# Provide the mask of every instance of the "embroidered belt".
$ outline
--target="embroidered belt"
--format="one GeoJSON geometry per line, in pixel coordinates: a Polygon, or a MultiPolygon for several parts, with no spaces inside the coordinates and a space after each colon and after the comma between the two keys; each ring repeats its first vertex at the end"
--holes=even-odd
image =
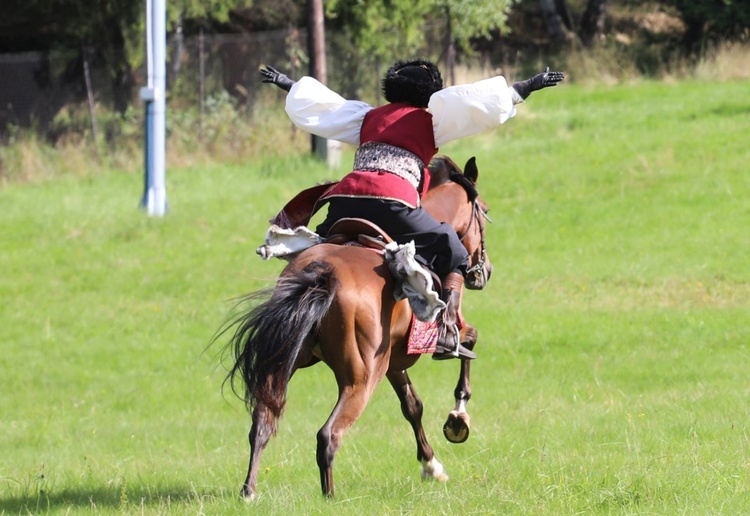
{"type": "Polygon", "coordinates": [[[369,142],[360,146],[356,152],[354,162],[354,170],[359,171],[385,172],[394,174],[408,181],[416,189],[420,184],[424,167],[423,162],[414,154],[402,148],[378,142],[369,142]]]}

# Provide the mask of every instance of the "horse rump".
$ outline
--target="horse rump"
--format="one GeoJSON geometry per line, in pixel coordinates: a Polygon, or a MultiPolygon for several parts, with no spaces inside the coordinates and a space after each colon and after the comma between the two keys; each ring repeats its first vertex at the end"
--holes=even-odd
{"type": "Polygon", "coordinates": [[[230,369],[226,378],[235,393],[244,400],[249,410],[262,403],[277,419],[281,414],[285,404],[287,387],[295,368],[297,358],[306,340],[314,333],[333,302],[336,285],[332,265],[314,260],[301,269],[284,272],[273,288],[263,290],[247,296],[247,300],[271,297],[240,315],[230,326],[237,327],[226,348],[233,351],[234,364],[230,369]],[[244,395],[240,395],[236,387],[236,382],[244,383],[244,395]]]}

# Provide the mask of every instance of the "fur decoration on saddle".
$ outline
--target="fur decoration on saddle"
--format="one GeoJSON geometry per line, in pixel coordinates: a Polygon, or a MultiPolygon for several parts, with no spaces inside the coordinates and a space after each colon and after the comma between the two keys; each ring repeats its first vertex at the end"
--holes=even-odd
{"type": "Polygon", "coordinates": [[[399,300],[407,297],[414,313],[420,321],[429,322],[434,322],[445,305],[433,288],[433,280],[429,272],[415,260],[415,247],[413,242],[401,245],[391,241],[385,248],[385,257],[391,272],[397,280],[394,289],[394,297],[399,300]]]}
{"type": "Polygon", "coordinates": [[[298,253],[323,241],[319,235],[305,226],[299,226],[293,229],[285,229],[273,223],[266,232],[265,244],[257,248],[256,253],[266,260],[274,257],[287,259],[298,253]]]}

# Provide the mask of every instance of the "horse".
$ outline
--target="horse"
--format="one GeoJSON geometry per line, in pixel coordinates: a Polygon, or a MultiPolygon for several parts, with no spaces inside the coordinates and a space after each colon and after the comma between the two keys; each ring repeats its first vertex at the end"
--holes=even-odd
{"type": "MultiPolygon", "coordinates": [[[[422,424],[423,405],[406,372],[422,355],[407,353],[407,341],[412,313],[408,300],[394,298],[394,279],[382,255],[366,247],[320,243],[294,255],[285,267],[274,286],[248,296],[266,300],[243,312],[229,326],[235,330],[224,350],[234,358],[226,380],[252,413],[249,435],[250,455],[247,474],[240,495],[249,502],[254,499],[261,455],[274,434],[285,406],[288,383],[296,371],[323,362],[333,371],[338,387],[338,398],[328,419],[318,432],[316,456],[322,492],[325,497],[334,497],[333,461],[345,433],[362,414],[376,386],[386,377],[399,398],[402,412],[414,431],[423,479],[447,480],[448,476],[427,440],[422,424]]],[[[476,191],[478,171],[474,157],[466,163],[464,172],[447,156],[438,156],[430,163],[431,185],[422,200],[423,207],[438,220],[452,224],[470,255],[466,286],[471,289],[482,289],[488,281],[492,268],[485,246],[486,205],[476,191]]],[[[466,405],[471,395],[469,380],[469,361],[462,359],[460,377],[455,390],[456,404],[444,426],[444,434],[451,442],[464,442],[470,433],[466,405]]],[[[461,342],[472,350],[477,340],[477,331],[465,321],[461,333],[461,342]]]]}

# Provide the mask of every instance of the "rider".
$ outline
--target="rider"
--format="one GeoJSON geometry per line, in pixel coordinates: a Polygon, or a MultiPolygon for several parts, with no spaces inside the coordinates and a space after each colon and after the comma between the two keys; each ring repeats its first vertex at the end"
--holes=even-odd
{"type": "Polygon", "coordinates": [[[414,242],[416,253],[422,263],[431,269],[442,281],[442,298],[447,305],[442,314],[438,342],[433,359],[460,358],[474,359],[477,355],[460,344],[457,322],[462,291],[468,265],[468,254],[452,226],[438,221],[420,206],[420,197],[428,190],[430,177],[426,167],[437,152],[439,146],[458,138],[468,136],[500,125],[516,114],[515,105],[524,101],[533,91],[556,85],[565,78],[562,72],[545,71],[509,87],[504,77],[497,76],[470,84],[444,87],[441,75],[436,65],[426,60],[397,61],[382,78],[382,91],[388,104],[376,108],[362,101],[345,99],[312,77],[306,76],[296,82],[269,65],[261,69],[262,80],[287,91],[286,112],[296,126],[318,136],[357,145],[353,170],[324,195],[329,208],[326,218],[317,228],[318,234],[325,236],[334,222],[345,217],[363,218],[378,225],[398,243],[414,242]]]}

